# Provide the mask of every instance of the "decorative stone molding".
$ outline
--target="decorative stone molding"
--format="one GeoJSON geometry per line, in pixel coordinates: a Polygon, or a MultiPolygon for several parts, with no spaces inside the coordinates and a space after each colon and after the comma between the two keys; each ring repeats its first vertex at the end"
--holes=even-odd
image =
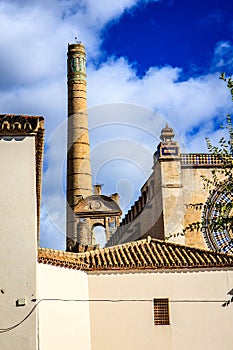
{"type": "Polygon", "coordinates": [[[0,136],[3,136],[11,134],[15,135],[32,133],[36,133],[40,130],[39,129],[43,128],[43,121],[44,121],[43,117],[39,116],[38,117],[25,115],[4,114],[0,114],[0,136]]]}
{"type": "Polygon", "coordinates": [[[75,214],[82,217],[87,215],[89,217],[101,216],[101,214],[106,217],[106,214],[111,215],[121,215],[121,210],[118,204],[112,199],[111,198],[104,195],[93,195],[83,199],[75,206],[74,210],[75,214]]]}

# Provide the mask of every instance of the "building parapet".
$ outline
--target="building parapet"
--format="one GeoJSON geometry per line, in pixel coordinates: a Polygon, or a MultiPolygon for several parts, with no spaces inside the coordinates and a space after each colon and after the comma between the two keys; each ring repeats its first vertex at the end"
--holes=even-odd
{"type": "Polygon", "coordinates": [[[184,166],[222,166],[223,163],[220,157],[217,155],[206,153],[188,153],[186,154],[181,154],[181,165],[184,166]]]}
{"type": "Polygon", "coordinates": [[[148,189],[147,187],[147,191],[143,191],[141,196],[139,197],[137,201],[134,202],[134,203],[128,211],[127,213],[120,224],[120,226],[123,226],[133,221],[142,211],[146,205],[147,204],[148,196],[148,189]]]}
{"type": "MultiPolygon", "coordinates": [[[[142,212],[146,206],[149,201],[150,203],[150,192],[148,186],[148,179],[145,184],[141,189],[141,195],[134,203],[121,221],[120,225],[115,232],[110,238],[106,245],[107,246],[118,244],[121,238],[130,227],[130,225],[142,212]]],[[[223,160],[217,155],[206,153],[181,153],[179,159],[182,168],[189,167],[195,168],[206,167],[219,167],[223,166],[223,160]]],[[[173,159],[177,161],[177,157],[172,157],[167,160],[172,161],[173,159]]]]}
{"type": "Polygon", "coordinates": [[[117,229],[107,242],[105,246],[109,246],[117,244],[119,240],[124,233],[128,228],[131,222],[133,222],[141,213],[147,204],[149,199],[149,193],[148,186],[146,186],[146,188],[141,190],[141,195],[134,203],[128,211],[123,219],[117,229]]]}

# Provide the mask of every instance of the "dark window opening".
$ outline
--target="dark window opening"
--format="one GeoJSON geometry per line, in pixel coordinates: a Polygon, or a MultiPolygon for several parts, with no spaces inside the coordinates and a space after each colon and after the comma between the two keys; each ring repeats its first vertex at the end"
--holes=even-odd
{"type": "Polygon", "coordinates": [[[154,325],[170,325],[169,310],[169,299],[167,298],[158,298],[160,299],[155,299],[153,300],[154,312],[154,325]]]}

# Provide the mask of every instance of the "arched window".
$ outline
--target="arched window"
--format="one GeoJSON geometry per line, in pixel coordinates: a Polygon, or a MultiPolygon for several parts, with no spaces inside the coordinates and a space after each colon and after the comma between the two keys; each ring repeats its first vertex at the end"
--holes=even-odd
{"type": "Polygon", "coordinates": [[[94,225],[92,229],[92,233],[95,238],[95,244],[99,244],[101,248],[105,246],[106,242],[106,236],[105,227],[104,227],[100,224],[96,224],[98,225],[94,225]]]}

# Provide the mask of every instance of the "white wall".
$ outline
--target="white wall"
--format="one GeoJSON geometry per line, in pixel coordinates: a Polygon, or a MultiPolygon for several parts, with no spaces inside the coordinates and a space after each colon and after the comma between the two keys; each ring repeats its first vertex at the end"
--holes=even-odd
{"type": "MultiPolygon", "coordinates": [[[[36,297],[36,270],[37,248],[37,225],[36,202],[36,183],[35,160],[35,138],[33,136],[21,138],[0,138],[0,184],[1,188],[0,193],[0,328],[4,329],[17,323],[24,318],[34,305],[31,299],[36,297]],[[26,306],[16,307],[16,300],[23,297],[26,301],[26,306]]],[[[36,349],[36,311],[31,316],[18,327],[10,331],[4,333],[0,333],[0,350],[31,350],[36,349]]]]}
{"type": "Polygon", "coordinates": [[[115,350],[140,350],[144,349],[149,350],[155,349],[162,350],[195,350],[199,349],[212,350],[228,350],[233,348],[232,326],[233,322],[233,304],[225,308],[221,307],[221,300],[228,299],[227,292],[233,288],[233,271],[217,271],[167,272],[122,273],[112,272],[99,274],[95,273],[89,273],[89,284],[90,298],[106,300],[113,299],[148,299],[148,302],[119,302],[115,303],[108,301],[90,303],[91,327],[92,350],[110,349],[115,350]],[[160,298],[170,298],[170,316],[171,324],[167,326],[155,326],[153,322],[153,306],[152,299],[160,298]]]}
{"type": "Polygon", "coordinates": [[[38,264],[38,299],[65,299],[70,301],[52,301],[44,300],[38,305],[40,350],[62,350],[66,349],[73,350],[91,350],[90,324],[89,311],[89,303],[85,302],[71,301],[79,299],[85,300],[89,299],[87,274],[85,272],[47,265],[42,264],[38,264]]]}

